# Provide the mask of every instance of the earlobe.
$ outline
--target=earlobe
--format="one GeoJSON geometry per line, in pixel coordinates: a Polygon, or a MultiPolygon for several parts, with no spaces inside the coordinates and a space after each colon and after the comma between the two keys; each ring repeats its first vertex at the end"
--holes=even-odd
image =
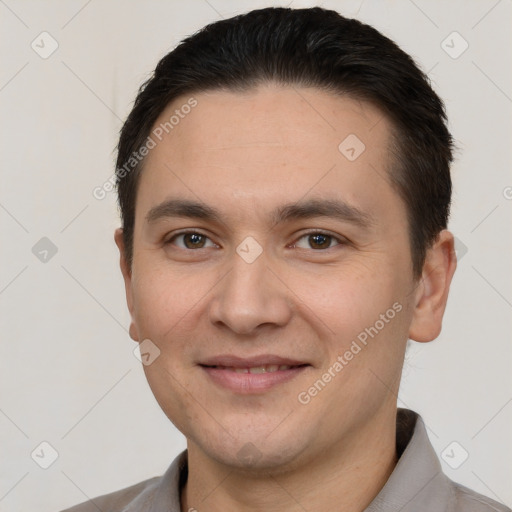
{"type": "Polygon", "coordinates": [[[447,302],[451,281],[456,268],[456,256],[454,246],[454,238],[451,232],[444,230],[439,234],[437,239],[427,252],[421,278],[417,287],[413,315],[408,338],[420,342],[427,342],[436,339],[441,331],[443,317],[447,302]]]}
{"type": "Polygon", "coordinates": [[[131,269],[126,259],[125,247],[123,229],[119,228],[115,230],[114,239],[120,253],[120,267],[123,277],[125,285],[125,290],[127,305],[130,313],[131,319],[129,330],[130,337],[135,341],[139,341],[136,325],[134,318],[134,305],[132,287],[132,274],[131,269]]]}

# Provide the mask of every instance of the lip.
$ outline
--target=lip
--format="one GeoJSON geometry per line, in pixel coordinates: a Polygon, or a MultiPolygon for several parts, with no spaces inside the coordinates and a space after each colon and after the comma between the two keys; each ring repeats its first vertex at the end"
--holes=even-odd
{"type": "Polygon", "coordinates": [[[269,354],[243,358],[231,355],[222,355],[210,358],[199,365],[213,383],[223,388],[239,394],[262,394],[279,385],[290,381],[312,366],[308,363],[275,355],[269,354]],[[263,373],[236,373],[232,368],[247,368],[267,365],[290,366],[292,368],[263,373]]]}

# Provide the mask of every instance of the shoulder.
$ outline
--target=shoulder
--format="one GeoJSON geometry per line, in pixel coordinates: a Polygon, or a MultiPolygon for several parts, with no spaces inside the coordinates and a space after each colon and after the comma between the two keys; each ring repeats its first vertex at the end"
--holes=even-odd
{"type": "Polygon", "coordinates": [[[118,491],[97,497],[62,511],[63,512],[144,512],[156,511],[180,512],[180,489],[188,474],[187,457],[186,449],[175,458],[163,476],[154,477],[118,491]]]}
{"type": "Polygon", "coordinates": [[[136,510],[145,511],[150,505],[155,491],[162,477],[154,477],[131,486],[114,492],[91,499],[87,501],[64,510],[61,512],[98,512],[98,510],[105,512],[120,512],[126,509],[127,506],[138,503],[136,510]]]}
{"type": "Polygon", "coordinates": [[[454,503],[453,512],[511,512],[511,509],[504,505],[492,499],[475,492],[457,483],[453,483],[454,499],[454,503]]]}

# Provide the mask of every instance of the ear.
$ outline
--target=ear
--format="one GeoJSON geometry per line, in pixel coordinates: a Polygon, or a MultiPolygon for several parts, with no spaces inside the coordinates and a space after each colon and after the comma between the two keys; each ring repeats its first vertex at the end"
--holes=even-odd
{"type": "Polygon", "coordinates": [[[431,341],[438,337],[441,331],[443,317],[447,302],[449,289],[457,264],[453,234],[444,229],[438,236],[434,244],[428,249],[420,280],[415,291],[415,302],[412,320],[409,332],[409,338],[419,342],[426,342],[431,341]]]}
{"type": "Polygon", "coordinates": [[[134,306],[132,286],[132,272],[125,255],[125,245],[123,229],[119,228],[115,230],[114,239],[120,253],[120,266],[124,281],[127,305],[131,316],[131,321],[129,329],[130,337],[135,341],[140,342],[134,318],[134,306]]]}

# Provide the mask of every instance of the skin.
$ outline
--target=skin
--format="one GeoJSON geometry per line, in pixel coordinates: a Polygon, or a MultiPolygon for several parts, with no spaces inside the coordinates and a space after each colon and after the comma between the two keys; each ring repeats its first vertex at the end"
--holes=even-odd
{"type": "MultiPolygon", "coordinates": [[[[388,179],[391,124],[374,105],[319,90],[266,84],[246,93],[219,91],[195,94],[198,104],[147,156],[137,195],[132,268],[125,261],[122,229],[115,232],[132,320],[129,333],[136,342],[149,339],[162,351],[152,364],[144,367],[152,391],[168,417],[188,439],[189,477],[182,494],[182,509],[255,511],[330,510],[361,511],[380,491],[396,464],[395,430],[396,401],[407,338],[426,343],[438,336],[456,263],[451,232],[442,231],[427,255],[421,278],[414,280],[405,206],[388,179]],[[198,362],[223,353],[244,357],[270,353],[306,362],[311,365],[293,379],[258,394],[239,394],[214,384],[198,362]],[[317,217],[274,223],[270,212],[292,201],[327,198],[343,201],[363,212],[372,221],[365,227],[337,218],[317,217]],[[365,329],[371,326],[397,302],[403,307],[306,406],[298,401],[298,394],[310,388],[365,329]],[[171,198],[190,199],[219,209],[221,221],[167,216],[149,223],[146,217],[152,208],[171,198]],[[337,147],[351,133],[367,146],[358,158],[350,162],[337,147]],[[247,236],[253,236],[263,251],[253,263],[247,263],[235,250],[247,236]],[[190,248],[190,239],[172,237],[183,228],[205,235],[203,248],[190,248]],[[308,236],[317,229],[332,235],[320,249],[308,236]],[[238,456],[244,446],[255,453],[252,463],[238,456]]],[[[179,98],[167,107],[155,125],[165,121],[189,98],[179,98]]]]}

